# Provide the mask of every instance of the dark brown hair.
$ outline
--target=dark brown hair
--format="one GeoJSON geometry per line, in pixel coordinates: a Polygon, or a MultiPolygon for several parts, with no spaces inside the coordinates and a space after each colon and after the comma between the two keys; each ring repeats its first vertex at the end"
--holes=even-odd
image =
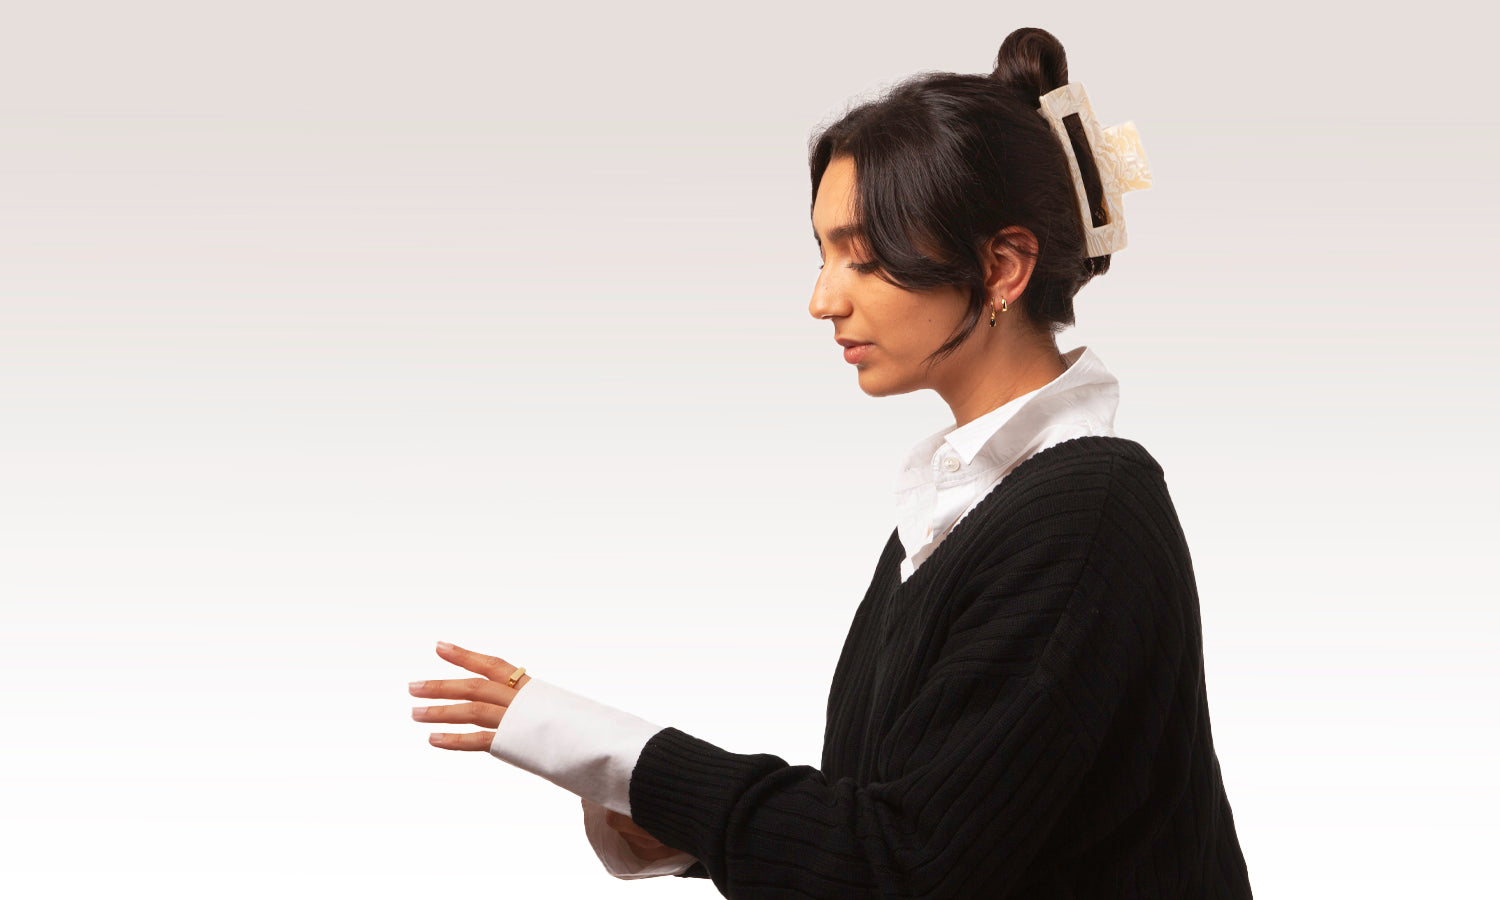
{"type": "MultiPolygon", "coordinates": [[[[855,217],[861,226],[863,247],[879,265],[880,277],[909,291],[955,285],[969,288],[969,312],[953,336],[933,354],[934,361],[956,349],[976,326],[990,301],[984,281],[986,248],[1006,227],[1020,226],[1036,237],[1035,266],[1025,291],[1015,300],[1031,325],[1054,332],[1074,323],[1073,296],[1087,281],[1108,270],[1109,256],[1088,258],[1075,190],[1063,146],[1039,111],[1039,96],[1068,83],[1066,56],[1060,41],[1040,28],[1021,28],[1004,39],[990,76],[927,72],[905,80],[878,99],[854,107],[811,139],[809,159],[814,202],[824,172],[834,157],[847,155],[854,160],[857,184],[855,217]]],[[[1029,248],[1013,240],[1005,241],[1014,252],[1026,254],[1029,248]]],[[[1092,157],[1080,153],[1080,166],[1092,170],[1092,157]]]]}

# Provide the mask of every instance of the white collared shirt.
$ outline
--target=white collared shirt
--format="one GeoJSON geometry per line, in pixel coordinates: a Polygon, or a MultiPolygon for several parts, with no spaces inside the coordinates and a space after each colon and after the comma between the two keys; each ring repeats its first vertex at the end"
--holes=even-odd
{"type": "MultiPolygon", "coordinates": [[[[1079,347],[1062,356],[1067,369],[1053,381],[962,426],[951,426],[921,441],[908,454],[896,478],[897,532],[907,555],[900,568],[903,582],[927,559],[949,530],[1012,470],[1035,453],[1069,439],[1093,435],[1112,436],[1119,393],[1117,381],[1087,347],[1079,347]]],[[[504,715],[488,750],[496,757],[545,778],[581,797],[587,837],[609,874],[625,879],[682,873],[697,860],[685,853],[652,864],[640,860],[605,822],[606,809],[629,815],[629,778],[647,742],[661,727],[533,678],[504,715]]]]}
{"type": "Polygon", "coordinates": [[[900,567],[903,582],[927,559],[949,530],[1014,468],[1034,454],[1069,439],[1093,435],[1112,436],[1119,393],[1117,380],[1087,347],[1079,347],[1062,356],[1067,369],[1049,384],[1016,398],[962,426],[951,426],[919,442],[907,455],[895,480],[898,536],[907,554],[900,567]]]}

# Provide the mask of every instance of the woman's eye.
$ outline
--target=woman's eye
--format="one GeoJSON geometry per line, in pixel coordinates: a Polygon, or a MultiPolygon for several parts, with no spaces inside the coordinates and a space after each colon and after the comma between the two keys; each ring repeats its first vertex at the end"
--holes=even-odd
{"type": "MultiPolygon", "coordinates": [[[[854,262],[849,262],[846,267],[853,269],[858,272],[866,274],[875,272],[880,269],[880,262],[866,262],[862,263],[854,262]]],[[[826,261],[820,261],[818,268],[821,272],[826,266],[826,261]]]]}

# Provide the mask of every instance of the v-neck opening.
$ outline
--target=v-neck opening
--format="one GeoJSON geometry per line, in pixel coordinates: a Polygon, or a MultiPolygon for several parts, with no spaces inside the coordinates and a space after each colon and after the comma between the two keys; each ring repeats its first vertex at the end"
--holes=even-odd
{"type": "MultiPolygon", "coordinates": [[[[896,577],[897,581],[891,596],[907,590],[927,573],[937,568],[937,563],[945,562],[948,555],[958,552],[954,547],[957,540],[971,541],[970,533],[974,530],[972,523],[998,502],[998,496],[1007,491],[1007,485],[1014,485],[1017,475],[1030,468],[1037,468],[1039,459],[1045,462],[1066,454],[1055,452],[1064,447],[1075,453],[1084,450],[1081,442],[1129,445],[1144,453],[1144,447],[1130,439],[1107,435],[1088,435],[1066,440],[1037,452],[1023,461],[997,483],[965,514],[961,517],[905,582],[900,580],[899,567],[908,554],[906,548],[901,544],[902,558],[896,561],[897,570],[896,577]]],[[[900,544],[898,532],[896,543],[900,544]]]]}

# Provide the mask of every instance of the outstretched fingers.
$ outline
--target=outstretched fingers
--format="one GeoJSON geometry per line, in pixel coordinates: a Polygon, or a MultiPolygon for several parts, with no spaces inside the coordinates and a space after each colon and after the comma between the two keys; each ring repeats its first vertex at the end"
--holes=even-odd
{"type": "Polygon", "coordinates": [[[463,751],[487,751],[495,735],[494,731],[482,731],[470,733],[457,734],[447,733],[434,733],[429,736],[429,741],[432,745],[443,749],[463,751]]]}
{"type": "Polygon", "coordinates": [[[475,652],[446,642],[438,642],[436,651],[439,656],[447,661],[491,680],[503,683],[516,668],[502,659],[475,652]]]}
{"type": "Polygon", "coordinates": [[[417,721],[424,722],[477,725],[489,728],[496,728],[504,712],[503,708],[492,704],[482,703],[463,703],[454,705],[419,707],[412,708],[412,718],[417,721]]]}
{"type": "Polygon", "coordinates": [[[465,679],[442,679],[411,682],[408,690],[412,696],[432,699],[465,700],[508,706],[515,696],[518,688],[508,688],[503,684],[480,678],[465,679]]]}
{"type": "MultiPolygon", "coordinates": [[[[412,719],[423,722],[476,725],[490,729],[497,728],[507,709],[530,678],[502,659],[474,652],[446,642],[438,642],[437,653],[441,658],[483,677],[475,678],[416,681],[409,684],[409,692],[413,697],[468,701],[449,705],[412,707],[412,719]],[[513,674],[519,675],[514,686],[506,684],[513,674]]],[[[435,733],[429,736],[430,744],[444,749],[487,752],[495,734],[493,730],[463,734],[451,733],[435,733]]]]}

